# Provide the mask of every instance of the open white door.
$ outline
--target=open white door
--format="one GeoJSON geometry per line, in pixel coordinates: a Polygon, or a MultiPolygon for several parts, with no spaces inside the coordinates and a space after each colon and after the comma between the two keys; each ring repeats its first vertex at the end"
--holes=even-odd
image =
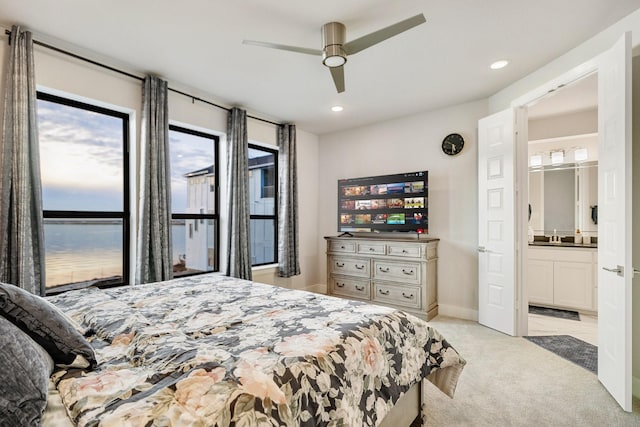
{"type": "Polygon", "coordinates": [[[516,329],[515,308],[516,304],[515,209],[515,181],[514,177],[516,157],[515,148],[515,131],[516,110],[509,109],[481,119],[478,125],[478,169],[479,197],[478,201],[479,233],[478,239],[479,285],[479,307],[478,311],[479,323],[510,335],[515,335],[516,329]]]}
{"type": "Polygon", "coordinates": [[[632,411],[632,349],[631,345],[632,305],[632,281],[633,277],[632,256],[631,207],[632,202],[631,181],[632,177],[631,102],[631,34],[627,32],[611,49],[598,57],[598,115],[599,147],[598,182],[598,273],[598,378],[625,411],[632,411]]]}

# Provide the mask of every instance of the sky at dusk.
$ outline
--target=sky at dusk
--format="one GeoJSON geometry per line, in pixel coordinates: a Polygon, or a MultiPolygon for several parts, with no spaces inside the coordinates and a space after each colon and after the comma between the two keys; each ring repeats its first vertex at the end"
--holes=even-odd
{"type": "MultiPolygon", "coordinates": [[[[66,210],[121,211],[123,207],[123,126],[120,118],[38,99],[38,117],[43,198],[43,205],[45,210],[66,210]]],[[[210,139],[179,132],[170,131],[170,150],[172,197],[172,212],[185,212],[187,186],[184,174],[213,165],[214,142],[210,139]]]]}

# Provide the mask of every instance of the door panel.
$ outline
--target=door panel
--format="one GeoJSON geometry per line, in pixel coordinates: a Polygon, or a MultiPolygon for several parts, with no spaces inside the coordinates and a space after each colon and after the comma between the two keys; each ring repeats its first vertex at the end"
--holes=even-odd
{"type": "Polygon", "coordinates": [[[625,411],[631,411],[631,290],[633,274],[631,244],[631,85],[631,36],[628,32],[613,47],[598,58],[598,95],[599,99],[598,124],[599,131],[598,204],[598,301],[599,329],[598,375],[599,379],[625,411]]]}
{"type": "Polygon", "coordinates": [[[479,209],[479,323],[510,335],[515,335],[515,255],[514,232],[515,227],[514,188],[515,137],[514,133],[515,111],[510,109],[479,120],[478,160],[479,209]]]}

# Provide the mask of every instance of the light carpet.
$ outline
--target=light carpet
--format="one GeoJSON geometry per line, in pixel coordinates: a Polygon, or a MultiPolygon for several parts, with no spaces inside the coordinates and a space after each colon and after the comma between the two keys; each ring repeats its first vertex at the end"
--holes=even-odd
{"type": "Polygon", "coordinates": [[[445,426],[601,426],[640,427],[640,400],[634,399],[634,413],[624,412],[592,373],[522,338],[511,337],[473,322],[439,316],[429,322],[445,336],[468,362],[461,375],[454,399],[450,399],[429,383],[425,388],[427,403],[427,427],[445,426]]]}

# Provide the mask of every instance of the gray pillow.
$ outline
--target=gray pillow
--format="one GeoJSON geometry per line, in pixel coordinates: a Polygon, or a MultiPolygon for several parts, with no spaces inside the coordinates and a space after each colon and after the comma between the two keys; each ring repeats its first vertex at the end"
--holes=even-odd
{"type": "Polygon", "coordinates": [[[27,334],[50,354],[56,364],[72,365],[77,356],[83,356],[91,367],[96,367],[96,362],[94,351],[86,340],[69,322],[61,311],[43,298],[32,294],[14,285],[0,283],[0,314],[27,334]]]}
{"type": "Polygon", "coordinates": [[[27,335],[4,317],[0,317],[0,426],[38,426],[47,403],[47,399],[49,380],[53,367],[52,360],[44,350],[27,335]]]}

